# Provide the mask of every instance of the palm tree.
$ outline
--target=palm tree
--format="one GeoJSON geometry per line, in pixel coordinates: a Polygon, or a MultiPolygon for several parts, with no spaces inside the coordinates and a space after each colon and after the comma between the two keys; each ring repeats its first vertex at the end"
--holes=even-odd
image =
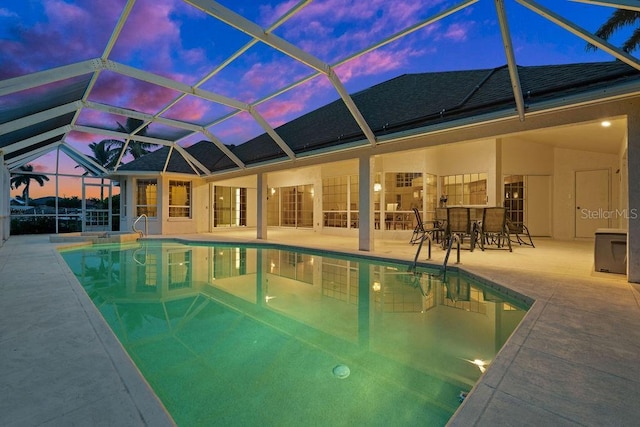
{"type": "Polygon", "coordinates": [[[11,188],[17,189],[21,186],[24,185],[22,196],[26,207],[29,203],[29,191],[30,185],[32,180],[36,181],[40,186],[44,186],[44,182],[50,180],[46,175],[38,174],[33,174],[33,166],[29,164],[20,166],[19,170],[23,173],[14,173],[10,180],[10,184],[11,188]]]}
{"type": "MultiPolygon", "coordinates": [[[[149,150],[157,145],[155,144],[142,142],[131,139],[127,147],[127,152],[129,153],[136,159],[153,151],[149,150]]],[[[124,126],[119,122],[117,122],[119,132],[130,134],[144,124],[143,120],[128,117],[124,126]]],[[[114,140],[110,140],[114,146],[119,148],[120,151],[124,146],[124,141],[114,140]]],[[[148,125],[142,128],[136,135],[143,136],[147,135],[148,125]]]]}
{"type": "MultiPolygon", "coordinates": [[[[116,145],[123,142],[110,139],[106,139],[97,143],[93,142],[88,145],[94,155],[87,156],[92,160],[107,169],[112,169],[116,164],[119,155],[120,149],[112,147],[116,145]]],[[[100,194],[100,203],[103,203],[104,199],[104,179],[101,179],[100,194]]],[[[82,166],[77,164],[76,168],[82,166]]]]}
{"type": "MultiPolygon", "coordinates": [[[[607,41],[617,31],[626,27],[640,24],[640,11],[627,10],[623,9],[616,9],[603,25],[602,24],[595,33],[595,35],[607,41]]],[[[640,26],[635,28],[632,33],[622,46],[622,50],[628,53],[632,52],[640,47],[640,26]]],[[[592,44],[588,44],[585,50],[597,50],[596,46],[592,44]]]]}
{"type": "Polygon", "coordinates": [[[118,158],[119,150],[113,146],[120,142],[120,141],[110,139],[106,139],[97,143],[93,142],[88,145],[94,155],[88,157],[93,161],[107,169],[113,168],[118,158]]]}

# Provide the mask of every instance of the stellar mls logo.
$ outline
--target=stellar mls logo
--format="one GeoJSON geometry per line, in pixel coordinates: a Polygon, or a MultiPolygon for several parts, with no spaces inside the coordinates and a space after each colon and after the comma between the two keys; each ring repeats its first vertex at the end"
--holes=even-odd
{"type": "Polygon", "coordinates": [[[586,219],[590,220],[599,219],[618,219],[620,218],[630,220],[634,220],[638,218],[638,209],[635,208],[631,209],[624,209],[606,210],[601,208],[596,210],[585,209],[581,209],[581,219],[586,219]]]}

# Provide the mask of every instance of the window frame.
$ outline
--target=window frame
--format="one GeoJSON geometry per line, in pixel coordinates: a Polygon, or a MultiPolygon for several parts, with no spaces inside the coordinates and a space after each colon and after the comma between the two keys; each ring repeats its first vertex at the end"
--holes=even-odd
{"type": "Polygon", "coordinates": [[[189,180],[169,180],[168,203],[168,210],[169,218],[192,219],[192,182],[189,180]],[[183,186],[187,187],[187,205],[172,204],[172,189],[177,186],[183,186]],[[186,213],[186,215],[177,215],[175,211],[186,213]]]}
{"type": "Polygon", "coordinates": [[[154,178],[142,178],[140,179],[136,179],[136,183],[135,187],[136,191],[135,198],[135,207],[136,216],[139,217],[142,215],[146,215],[149,218],[158,218],[158,180],[154,178]],[[141,185],[144,185],[144,190],[151,185],[155,186],[155,198],[154,203],[141,204],[140,196],[141,194],[141,185]],[[153,211],[153,214],[150,212],[153,211]]]}

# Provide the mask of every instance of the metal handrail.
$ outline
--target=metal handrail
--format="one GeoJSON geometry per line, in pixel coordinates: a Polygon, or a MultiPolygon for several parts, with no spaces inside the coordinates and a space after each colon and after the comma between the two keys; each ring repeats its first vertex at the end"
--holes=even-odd
{"type": "Polygon", "coordinates": [[[146,235],[148,235],[148,218],[146,214],[141,214],[133,223],[132,227],[133,231],[140,234],[140,238],[146,235]],[[143,218],[144,218],[144,233],[136,228],[136,224],[143,218]]]}
{"type": "Polygon", "coordinates": [[[143,248],[139,248],[134,251],[132,255],[133,260],[138,264],[142,266],[144,266],[146,265],[147,257],[147,252],[146,247],[145,245],[144,252],[144,262],[139,261],[137,258],[137,253],[143,248]]]}

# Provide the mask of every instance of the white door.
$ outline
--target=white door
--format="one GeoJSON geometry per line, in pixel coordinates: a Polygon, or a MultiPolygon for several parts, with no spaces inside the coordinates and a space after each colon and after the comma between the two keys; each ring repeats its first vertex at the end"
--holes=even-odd
{"type": "Polygon", "coordinates": [[[576,205],[575,218],[575,237],[579,238],[584,237],[589,237],[594,238],[597,228],[609,228],[610,198],[609,194],[610,182],[610,173],[608,169],[601,169],[597,170],[575,171],[575,199],[576,205]]]}
{"type": "Polygon", "coordinates": [[[551,220],[552,216],[551,203],[551,176],[536,176],[530,175],[526,177],[526,192],[525,197],[526,205],[525,214],[526,220],[525,222],[531,235],[534,236],[551,236],[551,220]]]}

